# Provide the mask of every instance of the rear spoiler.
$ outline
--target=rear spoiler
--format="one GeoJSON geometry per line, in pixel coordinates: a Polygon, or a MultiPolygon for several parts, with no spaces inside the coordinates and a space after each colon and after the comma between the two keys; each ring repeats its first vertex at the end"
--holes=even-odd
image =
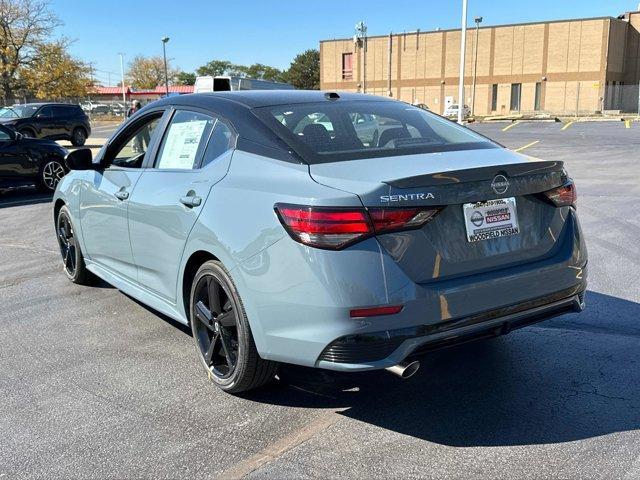
{"type": "Polygon", "coordinates": [[[394,188],[406,189],[430,186],[439,186],[458,183],[477,182],[485,180],[491,181],[496,175],[503,175],[509,178],[528,176],[545,176],[553,172],[563,173],[563,161],[528,161],[528,162],[481,167],[427,174],[397,179],[383,182],[394,188]]]}

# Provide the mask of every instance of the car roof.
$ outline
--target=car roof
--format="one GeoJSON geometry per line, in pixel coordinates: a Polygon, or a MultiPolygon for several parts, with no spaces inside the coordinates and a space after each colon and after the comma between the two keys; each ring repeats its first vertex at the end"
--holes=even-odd
{"type": "Polygon", "coordinates": [[[23,106],[31,106],[35,107],[48,106],[78,106],[78,104],[73,103],[51,102],[34,102],[36,103],[16,104],[12,106],[16,106],[18,105],[23,106]]]}
{"type": "Polygon", "coordinates": [[[152,103],[157,104],[163,103],[168,104],[205,104],[220,103],[219,100],[227,100],[250,109],[268,106],[333,101],[393,101],[388,98],[356,93],[310,90],[245,90],[243,91],[229,91],[192,94],[169,97],[152,103]],[[338,98],[328,98],[330,95],[338,95],[338,98]]]}

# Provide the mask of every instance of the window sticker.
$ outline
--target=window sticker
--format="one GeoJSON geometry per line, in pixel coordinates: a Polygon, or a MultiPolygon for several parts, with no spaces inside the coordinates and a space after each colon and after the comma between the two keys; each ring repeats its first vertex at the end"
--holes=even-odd
{"type": "Polygon", "coordinates": [[[199,145],[203,132],[206,127],[209,120],[197,120],[187,122],[171,124],[161,156],[158,167],[164,169],[191,169],[194,165],[199,145]]]}

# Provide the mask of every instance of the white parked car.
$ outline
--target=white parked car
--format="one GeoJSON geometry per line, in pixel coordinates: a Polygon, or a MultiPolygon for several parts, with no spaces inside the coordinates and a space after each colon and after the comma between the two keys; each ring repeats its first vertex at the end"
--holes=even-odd
{"type": "MultiPolygon", "coordinates": [[[[459,106],[458,104],[452,104],[448,106],[447,106],[444,111],[443,116],[448,117],[456,117],[457,119],[459,106]]],[[[462,114],[463,114],[463,118],[465,118],[469,117],[471,113],[469,108],[466,104],[465,106],[464,104],[462,114]]]]}

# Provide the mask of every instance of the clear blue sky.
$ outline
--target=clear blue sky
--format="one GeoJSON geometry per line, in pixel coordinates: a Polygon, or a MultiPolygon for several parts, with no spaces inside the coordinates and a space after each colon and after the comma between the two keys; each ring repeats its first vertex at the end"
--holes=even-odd
{"type": "MultiPolygon", "coordinates": [[[[149,55],[162,55],[161,37],[169,35],[168,55],[173,65],[189,72],[212,59],[226,59],[239,64],[263,63],[285,69],[296,54],[309,48],[318,48],[318,40],[353,36],[356,21],[365,20],[370,36],[405,31],[457,28],[460,24],[461,0],[313,0],[226,0],[154,0],[101,1],[51,0],[51,8],[64,22],[58,33],[75,40],[72,49],[73,53],[95,66],[98,79],[105,85],[108,80],[107,70],[112,72],[111,81],[116,84],[120,70],[118,52],[125,52],[125,62],[138,54],[149,55]]],[[[477,15],[483,16],[487,25],[582,17],[614,16],[637,7],[639,0],[469,0],[469,23],[477,15]]]]}

